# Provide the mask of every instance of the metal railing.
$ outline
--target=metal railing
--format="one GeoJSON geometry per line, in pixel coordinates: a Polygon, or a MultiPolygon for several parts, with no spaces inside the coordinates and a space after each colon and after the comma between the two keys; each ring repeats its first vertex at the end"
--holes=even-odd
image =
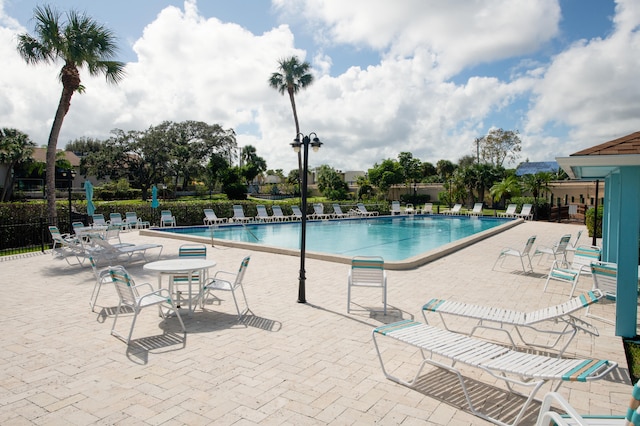
{"type": "Polygon", "coordinates": [[[48,230],[48,225],[49,221],[45,218],[38,218],[24,223],[6,224],[0,225],[0,256],[4,256],[37,251],[43,252],[52,246],[51,236],[48,230]]]}

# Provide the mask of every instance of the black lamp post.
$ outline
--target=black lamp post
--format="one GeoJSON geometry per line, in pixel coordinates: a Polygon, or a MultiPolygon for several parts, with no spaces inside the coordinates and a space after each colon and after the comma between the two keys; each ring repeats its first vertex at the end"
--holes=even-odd
{"type": "Polygon", "coordinates": [[[309,146],[311,146],[314,152],[318,150],[322,144],[316,134],[313,132],[308,135],[298,134],[291,145],[295,152],[300,152],[301,147],[303,150],[303,162],[301,196],[301,210],[302,214],[301,221],[300,267],[299,276],[299,282],[298,303],[306,303],[305,288],[306,279],[305,272],[306,227],[307,209],[307,186],[308,164],[308,156],[309,146]],[[310,138],[313,134],[313,139],[310,138]]]}
{"type": "Polygon", "coordinates": [[[72,180],[75,178],[76,174],[72,169],[70,169],[64,172],[63,171],[63,176],[67,176],[68,196],[69,221],[69,234],[73,234],[72,217],[72,180]]]}

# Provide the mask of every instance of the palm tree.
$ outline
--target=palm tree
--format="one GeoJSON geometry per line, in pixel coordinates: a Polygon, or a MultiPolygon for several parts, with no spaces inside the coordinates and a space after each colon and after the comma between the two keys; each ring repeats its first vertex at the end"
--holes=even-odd
{"type": "Polygon", "coordinates": [[[495,201],[497,202],[504,198],[505,200],[509,200],[512,197],[520,195],[521,191],[520,181],[518,179],[515,175],[509,175],[501,181],[494,184],[490,189],[490,193],[495,201]]]}
{"type": "Polygon", "coordinates": [[[71,97],[75,91],[82,92],[84,88],[81,84],[79,68],[86,67],[90,75],[105,74],[107,82],[118,83],[124,76],[124,63],[110,60],[116,52],[115,37],[111,31],[85,14],[71,10],[66,15],[66,23],[61,20],[62,15],[55,8],[45,5],[34,8],[35,35],[23,34],[19,35],[17,49],[25,61],[29,64],[64,62],[59,75],[63,88],[50,133],[47,146],[46,165],[47,205],[50,220],[56,220],[55,196],[55,160],[57,143],[64,118],[70,107],[71,97]]]}
{"type": "Polygon", "coordinates": [[[550,187],[549,184],[553,178],[553,174],[546,172],[537,172],[539,173],[524,175],[523,178],[523,189],[531,193],[534,198],[534,202],[535,216],[537,219],[538,211],[538,199],[541,194],[550,191],[550,187]]]}
{"type": "MultiPolygon", "coordinates": [[[[300,63],[300,60],[295,56],[278,60],[278,71],[273,73],[269,80],[269,85],[280,92],[283,96],[285,91],[288,93],[292,108],[296,131],[296,138],[300,131],[294,95],[298,93],[300,89],[304,89],[313,83],[314,79],[313,75],[309,73],[310,68],[310,64],[307,62],[300,63]]],[[[301,151],[298,151],[298,159],[299,173],[302,177],[302,162],[301,151]]]]}

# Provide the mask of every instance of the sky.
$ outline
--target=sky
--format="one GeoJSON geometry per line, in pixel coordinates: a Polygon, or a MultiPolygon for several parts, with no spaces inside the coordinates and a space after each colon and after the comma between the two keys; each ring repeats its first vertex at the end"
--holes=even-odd
{"type": "MultiPolygon", "coordinates": [[[[495,128],[518,131],[523,144],[519,161],[548,161],[640,130],[640,3],[636,0],[247,0],[109,0],[57,0],[52,3],[62,12],[73,9],[84,12],[113,31],[118,38],[119,51],[115,59],[126,63],[126,77],[117,85],[108,85],[103,77],[90,77],[87,70],[80,70],[85,93],[74,95],[58,141],[59,149],[78,137],[107,139],[113,129],[144,130],[166,121],[198,120],[236,130],[238,146],[253,145],[271,170],[282,169],[285,174],[297,167],[297,157],[289,145],[296,135],[290,100],[267,85],[270,75],[278,69],[278,59],[294,55],[311,64],[315,83],[295,95],[301,133],[315,133],[323,143],[321,151],[309,153],[309,167],[326,164],[341,171],[366,170],[388,158],[397,159],[400,152],[411,152],[415,158],[435,164],[440,158],[456,162],[463,156],[475,154],[475,140],[495,128]]],[[[62,64],[28,66],[16,50],[17,34],[33,32],[33,9],[43,2],[32,0],[0,0],[0,125],[25,131],[38,146],[46,145],[62,87],[57,77],[62,64]]]]}

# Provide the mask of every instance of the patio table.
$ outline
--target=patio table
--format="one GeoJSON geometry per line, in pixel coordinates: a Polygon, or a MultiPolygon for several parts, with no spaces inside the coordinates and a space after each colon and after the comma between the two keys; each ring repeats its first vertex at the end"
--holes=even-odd
{"type": "Polygon", "coordinates": [[[189,314],[193,312],[196,306],[193,304],[194,300],[193,286],[193,275],[198,275],[198,289],[196,296],[200,293],[204,284],[205,280],[208,275],[208,270],[216,265],[216,261],[205,259],[183,258],[176,258],[151,262],[144,265],[143,269],[147,271],[158,272],[158,288],[162,288],[163,277],[168,275],[168,289],[176,301],[178,309],[182,301],[187,301],[189,314]],[[184,298],[182,293],[178,294],[174,287],[173,275],[186,275],[188,278],[188,297],[184,298]]]}

